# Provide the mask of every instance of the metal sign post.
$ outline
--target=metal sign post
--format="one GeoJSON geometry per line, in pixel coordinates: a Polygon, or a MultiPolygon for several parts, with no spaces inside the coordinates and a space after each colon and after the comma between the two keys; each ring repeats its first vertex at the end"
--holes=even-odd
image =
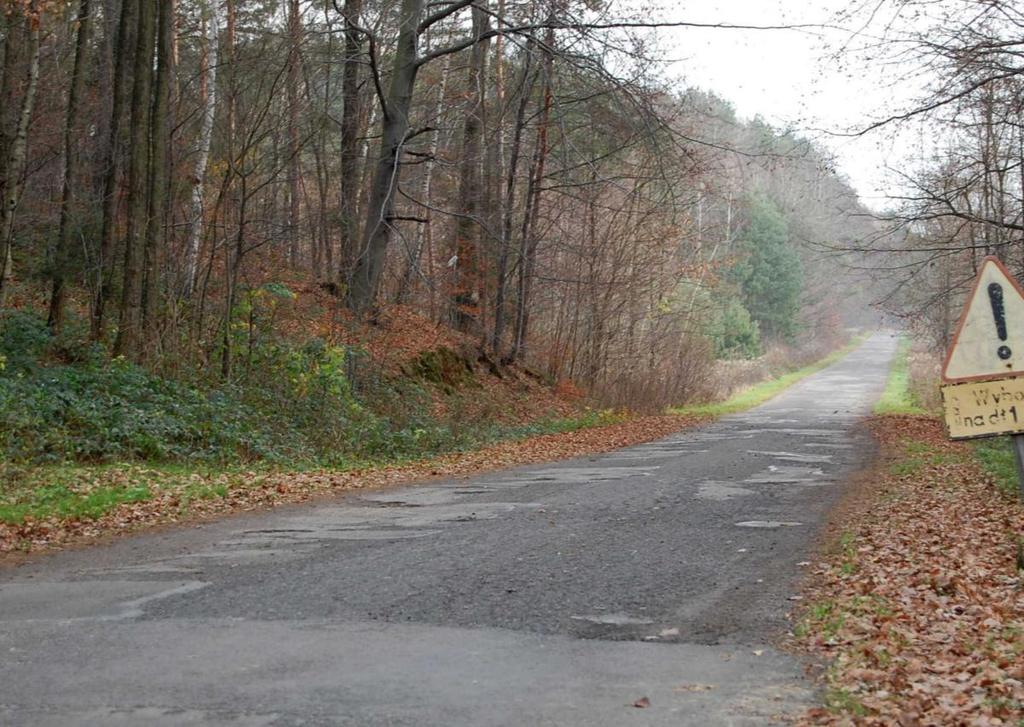
{"type": "Polygon", "coordinates": [[[1024,499],[1024,435],[1020,434],[1014,434],[1011,438],[1015,456],[1020,498],[1024,499]]]}

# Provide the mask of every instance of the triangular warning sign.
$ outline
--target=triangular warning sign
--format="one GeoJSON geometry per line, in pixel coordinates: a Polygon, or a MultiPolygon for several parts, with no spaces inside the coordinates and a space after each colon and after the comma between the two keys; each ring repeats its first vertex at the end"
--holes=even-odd
{"type": "Polygon", "coordinates": [[[986,257],[964,310],[946,358],[942,376],[946,382],[970,381],[996,377],[1024,374],[1024,290],[999,260],[993,257],[986,257]]]}

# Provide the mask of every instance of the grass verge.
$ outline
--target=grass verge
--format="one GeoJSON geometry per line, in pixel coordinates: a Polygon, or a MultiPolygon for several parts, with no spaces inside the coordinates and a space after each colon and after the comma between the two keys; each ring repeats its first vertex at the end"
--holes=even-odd
{"type": "Polygon", "coordinates": [[[976,440],[971,443],[973,453],[983,469],[992,479],[1002,492],[1008,495],[1016,495],[1020,489],[1017,473],[1015,457],[1009,437],[995,437],[976,440]]]}
{"type": "Polygon", "coordinates": [[[814,363],[776,378],[765,381],[741,392],[722,402],[679,407],[670,409],[672,414],[698,415],[715,417],[747,410],[767,401],[801,380],[837,362],[858,347],[868,336],[863,334],[854,338],[851,342],[814,363]]]}
{"type": "Polygon", "coordinates": [[[909,338],[903,337],[900,341],[894,358],[883,394],[873,410],[876,415],[897,414],[922,415],[927,413],[917,403],[910,388],[910,382],[909,357],[911,344],[909,338]]]}
{"type": "MultiPolygon", "coordinates": [[[[122,506],[150,502],[159,496],[172,495],[183,517],[196,502],[229,496],[229,492],[248,485],[260,485],[267,477],[302,471],[310,468],[282,468],[263,465],[256,468],[225,467],[177,464],[115,462],[96,465],[68,463],[23,466],[9,465],[0,468],[0,524],[21,525],[30,520],[96,520],[122,506]]],[[[576,417],[552,419],[481,433],[475,444],[455,451],[469,451],[504,442],[519,442],[533,437],[579,431],[622,423],[626,416],[607,410],[590,410],[576,417]]],[[[341,473],[398,467],[422,461],[418,458],[390,457],[371,460],[354,460],[330,470],[341,473]]]]}

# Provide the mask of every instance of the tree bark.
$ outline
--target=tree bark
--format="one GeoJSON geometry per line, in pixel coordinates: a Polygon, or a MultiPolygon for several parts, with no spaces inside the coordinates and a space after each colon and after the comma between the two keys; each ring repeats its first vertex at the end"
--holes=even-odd
{"type": "Polygon", "coordinates": [[[288,110],[288,168],[289,206],[287,230],[289,263],[294,268],[299,266],[300,194],[300,174],[299,105],[301,27],[298,0],[289,0],[288,8],[288,25],[289,47],[287,80],[288,110]]]}
{"type": "MultiPolygon", "coordinates": [[[[455,261],[451,294],[452,320],[456,329],[472,334],[481,334],[480,307],[482,282],[480,244],[481,230],[479,217],[483,192],[481,161],[486,71],[489,44],[486,39],[473,44],[467,78],[467,94],[470,103],[465,115],[463,127],[462,152],[459,186],[459,214],[456,219],[452,249],[455,261]]],[[[490,30],[487,9],[474,5],[472,9],[473,36],[480,39],[490,30]]]]}
{"type": "Polygon", "coordinates": [[[118,191],[121,162],[121,143],[124,130],[125,105],[128,99],[130,74],[134,52],[139,0],[122,0],[114,52],[115,62],[113,82],[113,92],[108,141],[103,162],[104,173],[102,225],[96,263],[96,272],[91,313],[91,337],[95,340],[102,338],[106,304],[110,298],[114,269],[114,251],[117,225],[118,191]]]}
{"type": "Polygon", "coordinates": [[[173,10],[173,0],[158,0],[157,65],[150,123],[150,154],[148,216],[144,254],[144,274],[142,294],[142,331],[154,331],[153,311],[158,302],[160,283],[159,271],[161,255],[165,252],[168,199],[170,193],[169,168],[171,70],[173,66],[173,42],[175,33],[173,10]]]}
{"type": "Polygon", "coordinates": [[[381,145],[371,186],[362,244],[353,269],[347,299],[350,309],[363,314],[375,304],[391,232],[400,167],[400,159],[409,129],[409,114],[419,63],[417,55],[419,33],[418,28],[423,16],[425,0],[403,0],[400,15],[400,31],[396,47],[390,86],[384,102],[381,145]]]}
{"type": "Polygon", "coordinates": [[[358,255],[358,210],[360,194],[359,180],[360,148],[359,138],[363,115],[362,100],[359,87],[360,81],[360,57],[362,53],[362,32],[358,29],[364,0],[344,0],[344,63],[342,73],[342,98],[340,179],[341,195],[341,233],[338,278],[341,283],[349,280],[354,262],[358,255]]]}
{"type": "MultiPolygon", "coordinates": [[[[396,303],[401,304],[406,302],[412,285],[412,281],[420,265],[424,248],[432,242],[432,218],[431,199],[433,180],[440,138],[440,129],[434,129],[431,133],[428,156],[420,193],[420,198],[427,207],[424,213],[424,221],[417,229],[413,248],[410,252],[406,268],[396,296],[396,303]]],[[[438,119],[443,113],[452,56],[446,56],[438,88],[438,94],[433,117],[438,119]]]]}
{"type": "Polygon", "coordinates": [[[219,29],[217,0],[204,0],[203,13],[205,26],[204,41],[204,52],[201,62],[200,74],[201,96],[203,107],[197,157],[191,178],[192,190],[189,217],[189,228],[186,250],[183,289],[183,297],[190,298],[194,290],[198,267],[199,250],[204,218],[204,183],[209,160],[217,103],[217,76],[219,41],[219,29]]]}
{"type": "Polygon", "coordinates": [[[144,248],[148,225],[148,210],[150,129],[153,77],[153,59],[157,21],[157,4],[144,0],[139,5],[131,107],[127,217],[123,278],[118,330],[113,349],[114,355],[137,354],[142,320],[142,293],[144,248]]]}
{"type": "Polygon", "coordinates": [[[530,309],[529,309],[538,241],[536,239],[536,225],[541,197],[541,189],[548,150],[547,134],[553,100],[552,87],[554,33],[549,28],[544,43],[542,71],[544,77],[543,86],[543,103],[539,124],[532,171],[527,192],[527,207],[524,217],[520,250],[517,311],[514,342],[510,357],[514,360],[522,360],[526,357],[530,309]]]}
{"type": "Polygon", "coordinates": [[[75,199],[75,188],[78,182],[81,159],[77,149],[80,126],[78,122],[79,108],[85,84],[87,57],[90,40],[92,21],[90,0],[80,0],[77,17],[77,32],[74,62],[66,110],[63,144],[65,163],[57,242],[53,263],[51,295],[48,316],[48,327],[55,332],[59,331],[63,322],[66,296],[66,279],[69,273],[69,259],[71,255],[71,230],[75,199]]]}
{"type": "Polygon", "coordinates": [[[8,152],[3,171],[5,181],[3,197],[0,201],[0,309],[5,303],[13,270],[14,220],[17,206],[20,199],[21,183],[26,159],[28,130],[34,108],[38,86],[40,45],[39,10],[38,1],[33,1],[28,6],[25,19],[27,30],[28,63],[25,90],[20,109],[15,133],[8,152]]]}
{"type": "MultiPolygon", "coordinates": [[[[5,164],[17,126],[17,111],[21,109],[17,99],[19,82],[23,79],[24,55],[28,39],[28,28],[22,15],[12,9],[8,12],[0,12],[3,23],[2,68],[0,74],[0,164],[5,164]]],[[[0,167],[0,199],[2,199],[6,185],[6,176],[0,167]]]]}
{"type": "Polygon", "coordinates": [[[511,255],[512,233],[514,224],[517,174],[522,147],[522,138],[526,123],[526,113],[529,105],[531,92],[537,77],[531,81],[532,64],[534,44],[528,43],[524,64],[519,103],[517,109],[509,160],[505,181],[504,202],[499,232],[494,319],[494,325],[491,346],[495,353],[500,353],[507,319],[506,300],[508,292],[509,274],[508,270],[511,255]]]}

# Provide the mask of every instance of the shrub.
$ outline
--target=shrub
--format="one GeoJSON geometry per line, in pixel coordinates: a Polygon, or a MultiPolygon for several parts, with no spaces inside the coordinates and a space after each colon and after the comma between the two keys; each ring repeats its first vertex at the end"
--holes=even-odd
{"type": "Polygon", "coordinates": [[[462,448],[491,435],[488,430],[457,428],[432,416],[432,398],[420,382],[406,378],[386,378],[368,362],[364,352],[314,339],[299,347],[281,341],[261,342],[250,349],[240,381],[196,386],[160,376],[124,359],[107,360],[102,348],[88,343],[82,333],[53,338],[40,317],[18,312],[3,320],[0,336],[0,455],[8,462],[108,461],[112,460],[237,462],[258,461],[337,465],[355,460],[404,459],[462,448]]]}

